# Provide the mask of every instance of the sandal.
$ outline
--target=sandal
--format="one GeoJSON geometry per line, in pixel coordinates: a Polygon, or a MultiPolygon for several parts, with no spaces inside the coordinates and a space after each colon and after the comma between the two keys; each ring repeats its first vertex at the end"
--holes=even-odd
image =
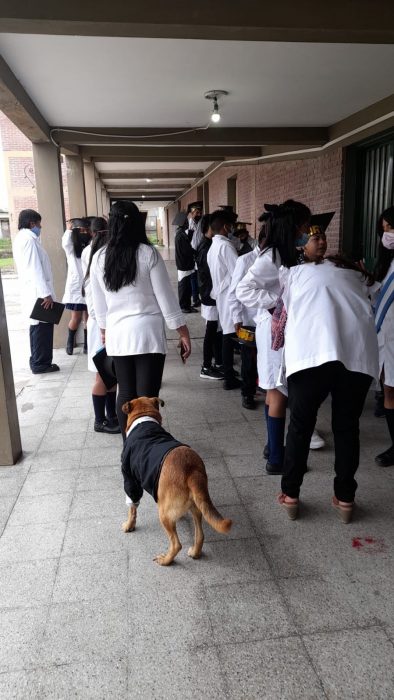
{"type": "Polygon", "coordinates": [[[299,503],[298,499],[294,502],[286,502],[286,498],[290,498],[286,494],[282,493],[278,495],[278,501],[281,506],[285,509],[290,520],[297,520],[299,503]]]}
{"type": "Polygon", "coordinates": [[[336,509],[339,519],[345,524],[349,524],[352,518],[354,502],[350,503],[340,503],[336,496],[333,496],[332,501],[332,506],[336,509]]]}

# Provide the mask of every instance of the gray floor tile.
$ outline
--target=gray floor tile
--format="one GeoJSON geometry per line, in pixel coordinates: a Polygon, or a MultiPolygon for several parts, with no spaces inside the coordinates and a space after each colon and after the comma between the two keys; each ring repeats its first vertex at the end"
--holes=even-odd
{"type": "Polygon", "coordinates": [[[215,698],[215,700],[225,700],[227,695],[218,657],[215,648],[181,649],[179,651],[169,650],[164,654],[159,654],[148,647],[141,647],[135,642],[129,654],[129,689],[130,697],[144,699],[160,700],[167,698],[174,700],[197,700],[203,698],[215,698]]]}
{"type": "Polygon", "coordinates": [[[55,452],[72,450],[77,449],[82,449],[85,441],[85,432],[78,432],[78,433],[62,435],[60,439],[53,435],[52,430],[46,434],[41,443],[40,448],[42,451],[55,452]]]}
{"type": "Polygon", "coordinates": [[[14,507],[17,498],[17,494],[9,496],[0,496],[0,530],[2,530],[6,524],[10,517],[14,507]]]}
{"type": "Polygon", "coordinates": [[[60,553],[64,536],[66,526],[65,522],[55,522],[53,523],[37,524],[33,523],[25,526],[7,526],[0,540],[0,562],[19,562],[58,557],[60,553]]]}
{"type": "Polygon", "coordinates": [[[73,469],[77,469],[81,458],[81,450],[75,449],[68,450],[62,450],[57,453],[51,451],[39,450],[36,455],[32,464],[31,471],[32,473],[40,471],[53,471],[73,469]]]}
{"type": "Polygon", "coordinates": [[[125,497],[123,488],[120,484],[119,487],[106,490],[88,491],[80,491],[76,492],[69,515],[70,519],[87,519],[101,517],[106,518],[110,518],[122,523],[125,515],[125,497]]]}
{"type": "Polygon", "coordinates": [[[73,492],[76,486],[77,480],[77,474],[76,470],[67,469],[60,471],[55,471],[33,472],[28,475],[24,483],[19,498],[24,499],[35,496],[54,495],[73,492]]]}
{"type": "Polygon", "coordinates": [[[265,467],[265,462],[262,453],[255,452],[251,453],[246,452],[244,455],[225,455],[224,459],[230,472],[233,477],[245,477],[249,476],[258,477],[262,476],[262,471],[265,467]]]}
{"type": "Polygon", "coordinates": [[[127,615],[124,600],[115,598],[112,602],[99,600],[53,605],[50,609],[43,642],[42,653],[49,664],[60,664],[84,661],[98,663],[102,660],[126,660],[128,651],[128,632],[127,615]]]}
{"type": "Polygon", "coordinates": [[[44,559],[44,560],[13,563],[9,562],[0,564],[0,608],[28,607],[49,603],[57,569],[58,563],[58,559],[44,559]]]}
{"type": "Polygon", "coordinates": [[[36,607],[38,608],[5,610],[0,610],[0,677],[2,672],[22,669],[38,665],[40,658],[40,646],[43,636],[48,611],[46,607],[36,607]]]}
{"type": "Polygon", "coordinates": [[[67,557],[62,558],[58,570],[53,595],[54,603],[69,602],[76,602],[89,600],[112,599],[118,600],[126,598],[127,582],[127,553],[108,553],[98,555],[67,557]]]}
{"type": "Polygon", "coordinates": [[[123,487],[123,477],[121,472],[120,463],[109,466],[96,467],[93,473],[92,468],[81,468],[78,474],[76,486],[76,491],[87,491],[92,490],[96,491],[105,490],[116,490],[123,487]]]}
{"type": "Polygon", "coordinates": [[[300,640],[296,638],[289,638],[277,640],[273,639],[233,645],[224,645],[219,648],[219,656],[222,669],[225,675],[228,689],[228,697],[232,700],[302,700],[322,700],[326,697],[300,640]]]}
{"type": "Polygon", "coordinates": [[[217,478],[210,478],[208,484],[210,496],[216,507],[238,504],[240,503],[239,495],[229,474],[227,477],[217,478]]]}
{"type": "Polygon", "coordinates": [[[394,647],[383,630],[376,628],[357,630],[335,632],[304,637],[304,641],[328,698],[357,698],[357,700],[370,700],[375,697],[381,700],[391,700],[394,695],[394,647]]]}
{"type": "Polygon", "coordinates": [[[55,494],[31,496],[24,497],[20,496],[9,520],[9,527],[18,526],[22,526],[30,523],[35,524],[48,523],[50,522],[55,524],[58,522],[67,520],[72,498],[72,493],[68,492],[55,494]]]}
{"type": "Polygon", "coordinates": [[[209,542],[204,543],[202,558],[196,564],[196,572],[202,579],[207,586],[226,584],[234,584],[243,582],[260,581],[272,578],[268,563],[256,538],[250,539],[209,542]]]}
{"type": "Polygon", "coordinates": [[[227,534],[220,534],[208,525],[204,527],[206,542],[214,541],[243,539],[253,537],[254,533],[252,525],[247,513],[244,507],[240,505],[231,505],[222,507],[220,512],[223,517],[232,519],[232,526],[230,530],[227,534]]]}
{"type": "Polygon", "coordinates": [[[208,613],[212,623],[214,639],[218,643],[234,643],[294,635],[296,631],[285,606],[276,583],[268,580],[251,582],[231,584],[207,588],[208,613]]]}
{"type": "Polygon", "coordinates": [[[80,459],[81,457],[80,466],[81,468],[94,467],[101,467],[113,465],[117,465],[120,469],[121,457],[121,450],[117,445],[112,447],[92,448],[85,448],[80,451],[80,459]]]}
{"type": "Polygon", "coordinates": [[[208,457],[204,459],[206,471],[209,480],[219,478],[227,478],[229,475],[229,471],[225,462],[223,458],[208,457]]]}
{"type": "Polygon", "coordinates": [[[123,550],[128,551],[130,537],[122,531],[121,526],[122,522],[126,519],[126,509],[124,509],[123,518],[116,519],[116,517],[106,518],[102,517],[100,513],[100,503],[97,501],[97,511],[94,517],[82,520],[69,520],[66,531],[62,553],[63,556],[73,556],[95,554],[102,554],[108,552],[119,552],[123,550]]]}

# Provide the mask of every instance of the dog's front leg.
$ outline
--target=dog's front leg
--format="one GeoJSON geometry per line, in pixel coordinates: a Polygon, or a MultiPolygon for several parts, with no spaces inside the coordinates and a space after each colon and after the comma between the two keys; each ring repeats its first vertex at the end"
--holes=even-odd
{"type": "Polygon", "coordinates": [[[137,507],[135,504],[131,504],[129,508],[128,513],[128,517],[126,521],[122,524],[122,529],[125,533],[128,532],[132,532],[135,528],[137,516],[137,507]]]}

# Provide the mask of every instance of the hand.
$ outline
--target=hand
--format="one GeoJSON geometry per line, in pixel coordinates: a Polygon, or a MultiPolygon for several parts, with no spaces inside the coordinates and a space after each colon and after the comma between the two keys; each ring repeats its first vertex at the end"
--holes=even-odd
{"type": "Polygon", "coordinates": [[[240,323],[235,323],[234,325],[235,331],[237,334],[238,332],[242,326],[242,324],[240,323]]]}
{"type": "Polygon", "coordinates": [[[360,270],[364,272],[366,272],[366,268],[365,264],[363,260],[360,260],[355,263],[360,270]]]}
{"type": "Polygon", "coordinates": [[[191,352],[191,344],[189,331],[187,326],[185,325],[178,328],[177,329],[182,348],[182,356],[184,361],[190,356],[191,352]]]}
{"type": "Polygon", "coordinates": [[[100,329],[101,337],[101,341],[103,345],[105,345],[106,339],[106,330],[104,329],[100,329]]]}
{"type": "Polygon", "coordinates": [[[53,307],[53,299],[51,295],[47,295],[49,296],[44,297],[42,302],[41,305],[45,310],[47,310],[53,307]]]}

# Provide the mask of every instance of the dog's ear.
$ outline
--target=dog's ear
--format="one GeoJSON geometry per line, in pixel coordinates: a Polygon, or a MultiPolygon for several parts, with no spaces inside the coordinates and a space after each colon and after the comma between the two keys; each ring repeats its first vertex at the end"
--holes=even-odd
{"type": "Polygon", "coordinates": [[[133,409],[133,401],[129,401],[125,403],[124,403],[122,407],[122,412],[126,414],[126,415],[131,413],[133,409]]]}
{"type": "Polygon", "coordinates": [[[163,406],[165,405],[163,400],[157,397],[153,397],[155,398],[151,398],[150,400],[157,410],[158,408],[159,410],[159,406],[163,406]]]}

